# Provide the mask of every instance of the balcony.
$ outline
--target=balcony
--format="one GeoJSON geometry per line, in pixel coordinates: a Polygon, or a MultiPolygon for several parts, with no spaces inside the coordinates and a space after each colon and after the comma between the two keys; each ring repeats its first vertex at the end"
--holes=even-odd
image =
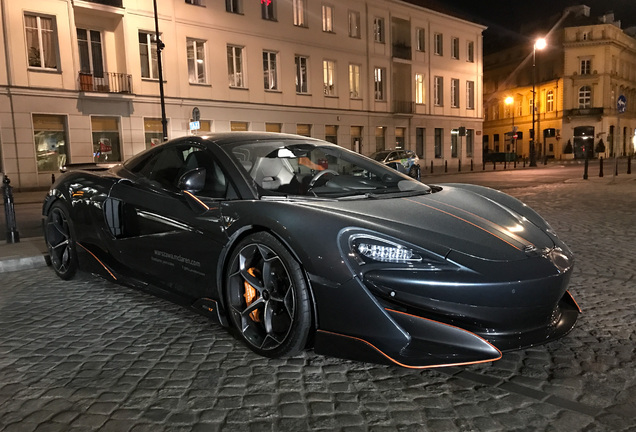
{"type": "Polygon", "coordinates": [[[404,43],[394,43],[392,46],[392,57],[407,60],[411,60],[412,54],[411,46],[404,43]]]}
{"type": "Polygon", "coordinates": [[[398,114],[412,114],[414,113],[414,109],[415,103],[412,101],[393,100],[393,113],[398,114]]]}
{"type": "Polygon", "coordinates": [[[83,0],[89,3],[94,3],[109,6],[121,8],[123,7],[122,0],[83,0]]]}
{"type": "Polygon", "coordinates": [[[570,118],[573,117],[584,117],[599,116],[599,117],[603,115],[604,111],[603,107],[595,107],[593,108],[582,108],[566,110],[564,114],[565,116],[570,118]]]}
{"type": "Polygon", "coordinates": [[[80,91],[88,92],[111,93],[128,94],[132,93],[132,76],[128,74],[104,72],[102,77],[98,77],[91,73],[79,72],[79,87],[80,91]]]}

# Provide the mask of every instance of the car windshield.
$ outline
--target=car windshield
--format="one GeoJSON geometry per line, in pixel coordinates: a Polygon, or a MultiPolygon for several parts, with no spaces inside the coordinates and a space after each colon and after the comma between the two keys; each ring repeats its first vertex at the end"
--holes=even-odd
{"type": "Polygon", "coordinates": [[[300,140],[280,140],[244,142],[223,146],[224,150],[243,168],[254,181],[261,196],[300,196],[339,199],[382,198],[430,193],[431,188],[365,156],[331,144],[315,140],[300,140]]]}

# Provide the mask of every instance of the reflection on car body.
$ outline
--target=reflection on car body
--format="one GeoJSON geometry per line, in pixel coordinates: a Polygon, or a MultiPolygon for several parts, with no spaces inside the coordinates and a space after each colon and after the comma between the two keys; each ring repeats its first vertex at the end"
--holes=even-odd
{"type": "Polygon", "coordinates": [[[54,270],[62,278],[71,278],[79,267],[97,272],[112,280],[157,292],[231,327],[254,352],[271,357],[290,356],[306,348],[331,356],[417,368],[485,362],[500,359],[502,351],[530,346],[563,337],[574,327],[579,311],[567,288],[573,265],[572,253],[542,218],[518,200],[495,190],[472,185],[426,185],[371,159],[324,141],[293,135],[265,133],[230,133],[176,139],[148,150],[106,171],[68,171],[53,185],[44,203],[45,235],[54,270]]]}

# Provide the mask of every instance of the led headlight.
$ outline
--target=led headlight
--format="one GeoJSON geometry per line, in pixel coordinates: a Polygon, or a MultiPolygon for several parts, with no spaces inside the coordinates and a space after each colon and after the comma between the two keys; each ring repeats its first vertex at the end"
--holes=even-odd
{"type": "Polygon", "coordinates": [[[363,264],[367,262],[406,263],[418,263],[422,261],[422,257],[412,249],[397,243],[377,237],[369,235],[352,235],[349,241],[351,252],[359,264],[363,264]]]}
{"type": "Polygon", "coordinates": [[[566,272],[572,267],[573,263],[573,259],[565,253],[562,249],[557,247],[550,250],[547,254],[547,256],[560,273],[566,272]]]}

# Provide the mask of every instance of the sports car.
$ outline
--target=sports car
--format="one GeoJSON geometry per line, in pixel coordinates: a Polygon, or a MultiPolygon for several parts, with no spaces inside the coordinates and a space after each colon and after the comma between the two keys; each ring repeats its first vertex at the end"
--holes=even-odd
{"type": "Polygon", "coordinates": [[[503,351],[524,348],[558,339],[572,330],[580,311],[567,289],[574,262],[572,253],[543,218],[517,199],[495,190],[470,184],[426,185],[358,153],[317,139],[285,134],[242,132],[178,138],[145,151],[105,171],[72,170],[60,176],[50,190],[43,205],[44,230],[53,269],[63,279],[71,278],[80,268],[133,287],[149,291],[202,313],[230,329],[254,352],[269,357],[292,356],[305,349],[340,358],[418,368],[487,362],[499,359],[503,351]]]}

